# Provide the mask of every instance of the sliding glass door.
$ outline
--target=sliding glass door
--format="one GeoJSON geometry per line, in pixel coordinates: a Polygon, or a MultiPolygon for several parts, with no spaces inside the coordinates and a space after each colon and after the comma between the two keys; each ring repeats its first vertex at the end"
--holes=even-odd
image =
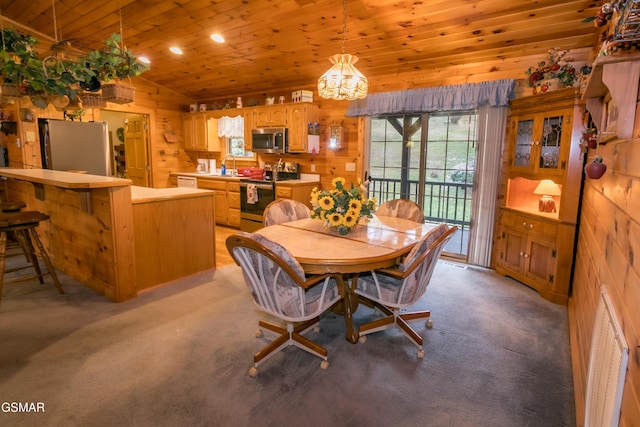
{"type": "Polygon", "coordinates": [[[477,127],[478,117],[475,111],[455,111],[424,114],[379,116],[371,118],[369,130],[368,174],[371,182],[369,188],[370,195],[377,198],[379,203],[396,198],[404,198],[412,200],[422,207],[427,222],[444,223],[459,226],[459,231],[453,237],[445,249],[448,253],[466,258],[468,247],[477,146],[477,127]]]}

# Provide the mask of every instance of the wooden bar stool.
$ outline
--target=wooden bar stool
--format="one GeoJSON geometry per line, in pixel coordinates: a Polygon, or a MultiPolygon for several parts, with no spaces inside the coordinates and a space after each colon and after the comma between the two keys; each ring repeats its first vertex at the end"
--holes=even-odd
{"type": "Polygon", "coordinates": [[[0,209],[1,211],[6,213],[17,212],[26,207],[25,203],[21,201],[3,201],[5,202],[0,202],[0,209]]]}
{"type": "MultiPolygon", "coordinates": [[[[0,211],[4,213],[12,213],[21,211],[27,205],[22,201],[10,201],[9,200],[0,202],[0,211]]],[[[7,240],[8,244],[12,244],[12,247],[20,243],[13,235],[13,233],[9,233],[7,240]]],[[[23,251],[25,255],[26,257],[26,251],[23,251]]],[[[14,255],[19,255],[18,253],[14,255]]]]}
{"type": "Polygon", "coordinates": [[[20,211],[22,212],[4,213],[0,214],[0,302],[2,295],[2,285],[16,282],[39,278],[40,283],[44,283],[43,276],[50,274],[56,287],[61,294],[65,294],[58,279],[50,259],[35,229],[41,221],[49,220],[49,216],[40,212],[34,211],[20,211]],[[6,265],[7,233],[12,233],[19,243],[25,254],[28,264],[5,269],[6,265]],[[35,273],[14,278],[5,282],[4,277],[5,274],[31,267],[34,269],[35,273]],[[42,258],[46,265],[47,271],[42,273],[38,261],[38,255],[42,258]]]}

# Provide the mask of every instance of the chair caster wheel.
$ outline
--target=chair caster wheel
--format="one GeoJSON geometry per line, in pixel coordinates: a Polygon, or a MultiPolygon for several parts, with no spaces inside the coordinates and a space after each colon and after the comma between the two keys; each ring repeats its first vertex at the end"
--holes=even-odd
{"type": "Polygon", "coordinates": [[[251,367],[249,371],[249,376],[253,378],[257,376],[258,372],[258,369],[255,367],[251,367]]]}
{"type": "Polygon", "coordinates": [[[315,326],[313,329],[314,333],[318,333],[320,332],[320,328],[319,326],[315,326]]]}
{"type": "Polygon", "coordinates": [[[329,364],[328,360],[322,360],[320,366],[321,369],[326,370],[328,368],[329,364]]]}
{"type": "Polygon", "coordinates": [[[428,329],[432,329],[433,327],[433,323],[431,319],[430,319],[426,321],[426,326],[428,329]]]}
{"type": "Polygon", "coordinates": [[[361,343],[365,343],[367,339],[367,337],[365,336],[360,336],[359,338],[359,342],[361,343]]]}
{"type": "Polygon", "coordinates": [[[420,349],[417,354],[419,359],[423,359],[424,357],[424,350],[422,349],[420,349]]]}
{"type": "Polygon", "coordinates": [[[261,338],[263,335],[263,331],[260,329],[258,329],[255,334],[256,339],[257,338],[261,338]]]}

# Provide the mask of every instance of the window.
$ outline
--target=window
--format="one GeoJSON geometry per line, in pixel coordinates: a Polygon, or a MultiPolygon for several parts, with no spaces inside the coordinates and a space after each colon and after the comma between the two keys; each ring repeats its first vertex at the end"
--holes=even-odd
{"type": "Polygon", "coordinates": [[[244,142],[244,138],[236,137],[227,137],[227,154],[232,155],[236,157],[247,157],[253,159],[254,157],[254,153],[250,151],[245,151],[244,142]]]}
{"type": "Polygon", "coordinates": [[[412,200],[422,207],[427,222],[443,222],[460,227],[445,249],[448,252],[466,256],[472,208],[472,200],[477,142],[477,115],[475,111],[452,111],[424,114],[398,115],[388,115],[371,118],[369,155],[370,195],[376,197],[379,203],[396,198],[403,198],[412,200]]]}

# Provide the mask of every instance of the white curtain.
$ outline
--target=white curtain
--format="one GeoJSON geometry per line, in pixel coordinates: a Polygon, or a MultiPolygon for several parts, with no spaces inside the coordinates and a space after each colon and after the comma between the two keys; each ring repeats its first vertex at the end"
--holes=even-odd
{"type": "Polygon", "coordinates": [[[243,137],[244,133],[244,125],[243,116],[238,116],[234,117],[222,116],[218,121],[218,137],[243,137]]]}
{"type": "Polygon", "coordinates": [[[492,107],[486,105],[478,108],[478,149],[475,168],[476,178],[472,208],[472,222],[470,228],[468,262],[472,264],[488,267],[491,261],[493,235],[494,227],[494,217],[496,210],[499,178],[508,107],[492,107]]]}

